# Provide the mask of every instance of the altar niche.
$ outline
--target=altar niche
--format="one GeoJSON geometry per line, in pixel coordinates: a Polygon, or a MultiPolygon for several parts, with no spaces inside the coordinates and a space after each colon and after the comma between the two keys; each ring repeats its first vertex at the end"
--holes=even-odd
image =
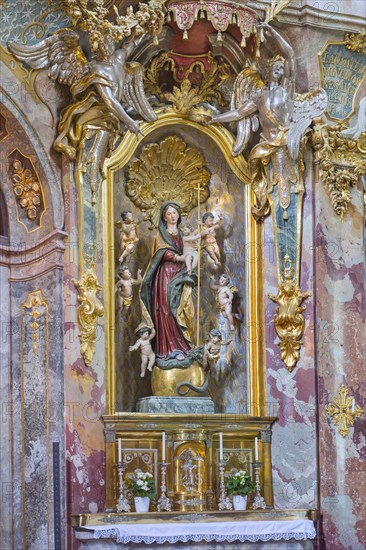
{"type": "MultiPolygon", "coordinates": [[[[252,197],[244,158],[235,159],[231,156],[232,138],[226,130],[201,126],[175,113],[159,113],[157,122],[143,127],[144,137],[126,136],[106,165],[107,179],[104,196],[104,246],[106,322],[106,364],[108,376],[107,400],[109,413],[135,411],[138,400],[154,396],[212,397],[216,412],[259,415],[264,413],[264,341],[259,336],[263,322],[261,251],[262,228],[252,220],[250,211],[252,197]],[[187,356],[201,350],[187,368],[174,368],[178,376],[172,381],[172,370],[166,369],[165,358],[158,358],[156,339],[159,326],[155,326],[146,301],[146,283],[153,259],[153,248],[173,248],[158,226],[163,218],[161,206],[166,201],[178,204],[180,220],[175,226],[181,237],[185,238],[182,262],[186,282],[192,281],[186,300],[191,299],[193,306],[189,319],[186,313],[184,330],[180,318],[178,324],[190,349],[183,352],[187,356]],[[195,371],[187,378],[188,369],[195,371]],[[198,393],[196,387],[207,391],[198,393]]],[[[154,276],[149,282],[151,291],[155,281],[154,276]]],[[[155,412],[180,412],[163,410],[155,412]]],[[[178,354],[178,360],[186,359],[178,354]]]]}

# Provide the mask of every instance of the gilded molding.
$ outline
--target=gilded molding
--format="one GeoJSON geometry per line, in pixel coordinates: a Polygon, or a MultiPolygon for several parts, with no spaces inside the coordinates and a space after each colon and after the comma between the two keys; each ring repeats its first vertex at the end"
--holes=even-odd
{"type": "Polygon", "coordinates": [[[357,405],[355,403],[354,397],[348,396],[350,390],[343,385],[337,390],[340,397],[336,396],[332,398],[332,402],[328,404],[325,408],[328,415],[332,420],[334,426],[340,425],[338,432],[344,439],[349,433],[349,426],[353,426],[355,418],[360,418],[363,414],[363,410],[357,405]]]}
{"type": "Polygon", "coordinates": [[[356,185],[359,178],[366,173],[366,132],[361,133],[358,139],[352,139],[341,134],[348,125],[344,123],[340,123],[334,126],[330,126],[318,117],[315,121],[312,143],[315,153],[315,160],[319,163],[320,169],[320,177],[329,194],[332,205],[337,216],[342,222],[351,201],[351,189],[356,185]]]}
{"type": "Polygon", "coordinates": [[[197,188],[200,187],[200,203],[205,202],[209,196],[209,190],[208,186],[211,175],[205,164],[205,158],[199,150],[193,147],[189,147],[182,139],[176,136],[169,136],[159,143],[148,144],[142,150],[138,158],[131,161],[128,167],[126,185],[126,194],[136,206],[145,212],[145,218],[150,220],[154,228],[158,226],[160,205],[171,197],[174,189],[175,199],[181,206],[182,212],[187,213],[197,206],[198,200],[197,188]]]}
{"type": "Polygon", "coordinates": [[[306,308],[306,306],[301,306],[302,301],[312,295],[310,291],[302,292],[296,281],[295,272],[290,259],[286,253],[282,275],[282,281],[279,287],[277,296],[268,293],[268,297],[278,305],[274,319],[275,329],[280,341],[279,346],[281,350],[281,359],[285,363],[288,370],[292,372],[299,358],[301,344],[302,346],[301,338],[304,332],[305,320],[302,313],[306,308]]]}
{"type": "Polygon", "coordinates": [[[80,280],[73,279],[72,281],[79,292],[78,301],[80,304],[77,309],[77,318],[80,332],[79,336],[81,343],[81,353],[87,366],[90,366],[95,352],[96,333],[98,318],[103,315],[104,309],[97,296],[97,292],[101,290],[95,270],[94,265],[85,270],[80,280]]]}
{"type": "Polygon", "coordinates": [[[34,355],[38,355],[38,348],[39,332],[40,324],[38,321],[43,314],[40,310],[43,306],[47,306],[47,302],[45,301],[41,290],[37,290],[28,294],[25,301],[22,305],[22,307],[29,309],[29,315],[32,319],[30,323],[30,327],[31,335],[33,342],[32,348],[34,355]]]}

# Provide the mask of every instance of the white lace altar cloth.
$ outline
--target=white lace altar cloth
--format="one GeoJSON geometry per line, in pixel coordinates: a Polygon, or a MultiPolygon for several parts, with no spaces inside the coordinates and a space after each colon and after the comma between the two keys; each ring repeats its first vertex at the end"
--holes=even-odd
{"type": "Polygon", "coordinates": [[[110,525],[88,526],[83,527],[94,531],[94,538],[111,538],[122,544],[134,543],[157,544],[185,542],[210,542],[214,541],[219,542],[247,542],[291,540],[291,539],[300,540],[315,539],[316,533],[313,522],[309,520],[286,520],[282,521],[262,521],[208,522],[187,523],[183,522],[139,523],[131,523],[110,525]]]}

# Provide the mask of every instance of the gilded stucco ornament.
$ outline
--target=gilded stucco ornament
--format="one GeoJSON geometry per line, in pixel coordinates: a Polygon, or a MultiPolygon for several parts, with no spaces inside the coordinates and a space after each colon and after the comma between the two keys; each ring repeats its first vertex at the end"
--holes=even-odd
{"type": "Polygon", "coordinates": [[[151,221],[154,228],[158,226],[160,206],[172,196],[172,189],[174,189],[174,199],[180,206],[183,213],[188,213],[198,205],[197,187],[200,186],[200,203],[204,203],[209,196],[208,184],[210,180],[210,173],[205,164],[205,159],[198,149],[189,146],[180,138],[176,136],[169,136],[159,143],[148,144],[142,150],[138,158],[131,161],[128,168],[126,184],[126,194],[136,206],[145,212],[145,218],[151,221]]]}
{"type": "Polygon", "coordinates": [[[284,362],[291,373],[299,359],[301,343],[301,338],[304,332],[305,320],[302,313],[307,307],[301,305],[302,301],[312,295],[311,292],[302,292],[297,283],[295,277],[294,269],[290,260],[289,256],[285,255],[285,264],[284,264],[282,281],[279,288],[277,296],[270,294],[268,295],[270,299],[278,304],[274,321],[276,333],[280,339],[281,358],[284,362]]]}
{"type": "Polygon", "coordinates": [[[365,33],[346,33],[345,38],[346,46],[349,50],[361,53],[365,55],[366,55],[366,37],[365,33]]]}
{"type": "Polygon", "coordinates": [[[39,320],[47,311],[47,303],[44,299],[43,294],[41,290],[37,290],[28,294],[26,299],[22,306],[23,308],[27,308],[29,311],[28,315],[31,319],[29,323],[29,327],[31,336],[33,342],[32,347],[34,356],[38,354],[39,330],[41,326],[39,320]]]}
{"type": "Polygon", "coordinates": [[[338,390],[339,397],[337,396],[333,397],[331,402],[325,408],[328,416],[332,418],[332,422],[336,426],[340,425],[338,431],[341,436],[345,438],[349,433],[349,426],[353,426],[355,418],[360,418],[363,414],[363,410],[357,405],[356,405],[354,397],[348,396],[350,390],[343,385],[338,390]]]}
{"type": "MultiPolygon", "coordinates": [[[[353,132],[346,128],[347,124],[343,122],[333,126],[328,125],[324,120],[319,118],[315,120],[314,131],[312,138],[312,142],[315,153],[315,158],[319,165],[320,177],[322,182],[329,192],[331,203],[337,216],[342,222],[347,211],[351,200],[351,190],[357,183],[360,177],[366,173],[366,132],[359,128],[353,132]],[[351,134],[358,137],[355,139],[350,138],[351,134]]],[[[361,105],[366,103],[364,100],[360,102],[360,112],[361,110],[361,105]]]]}
{"type": "Polygon", "coordinates": [[[150,32],[155,36],[157,24],[164,16],[162,10],[163,0],[152,0],[147,4],[141,4],[139,9],[135,14],[130,7],[126,16],[117,15],[115,24],[110,23],[106,18],[108,12],[101,1],[93,2],[93,9],[88,8],[88,3],[74,0],[66,0],[62,5],[67,14],[71,16],[75,26],[87,31],[90,49],[94,52],[94,57],[89,61],[81,46],[79,35],[72,29],[62,29],[33,46],[20,45],[12,41],[8,43],[9,49],[17,59],[27,64],[34,69],[49,69],[48,75],[53,80],[70,87],[72,98],[71,104],[62,111],[54,146],[56,150],[63,153],[72,161],[76,161],[77,167],[82,173],[87,173],[84,179],[89,180],[91,191],[91,203],[96,205],[99,183],[103,177],[102,168],[105,158],[112,150],[116,139],[120,134],[120,124],[135,133],[139,133],[139,124],[126,113],[126,107],[131,107],[146,121],[156,121],[156,115],[145,97],[143,85],[143,67],[138,63],[127,63],[128,58],[145,33],[150,32]],[[117,44],[122,40],[122,44],[117,49],[117,44]]]}
{"type": "Polygon", "coordinates": [[[143,66],[136,62],[128,63],[127,60],[147,32],[155,39],[161,30],[164,19],[163,7],[166,0],[153,0],[140,4],[135,12],[131,6],[123,17],[114,7],[115,17],[113,24],[108,18],[108,11],[102,0],[63,0],[59,5],[71,19],[74,28],[62,28],[35,45],[29,46],[9,41],[8,47],[15,57],[33,69],[48,69],[48,75],[51,80],[70,88],[71,102],[61,113],[54,148],[75,163],[75,179],[77,183],[79,200],[82,204],[79,213],[79,233],[81,237],[79,255],[81,280],[75,284],[81,294],[79,298],[78,317],[80,328],[81,352],[89,366],[94,354],[96,323],[97,317],[102,315],[103,309],[96,296],[99,287],[93,265],[85,268],[90,243],[96,246],[98,239],[97,205],[101,184],[104,179],[103,165],[106,158],[112,151],[117,138],[128,130],[136,134],[140,133],[139,124],[127,111],[129,107],[146,121],[153,122],[157,118],[145,95],[143,84],[143,66]],[[84,52],[77,29],[86,31],[89,44],[84,52]]]}
{"type": "Polygon", "coordinates": [[[175,112],[188,115],[190,119],[198,121],[205,121],[211,119],[210,111],[202,107],[197,107],[202,103],[214,100],[220,105],[224,105],[224,100],[219,88],[229,76],[226,65],[219,65],[210,52],[207,57],[207,62],[209,65],[209,70],[202,69],[202,79],[199,85],[192,84],[189,78],[190,74],[196,69],[198,62],[194,60],[181,81],[177,78],[175,62],[171,57],[171,52],[166,52],[153,59],[146,73],[145,80],[146,91],[156,95],[161,101],[166,101],[171,102],[175,112]],[[177,84],[173,88],[171,92],[163,91],[159,85],[159,72],[169,65],[169,67],[177,84]]]}
{"type": "Polygon", "coordinates": [[[36,173],[33,166],[26,168],[20,158],[13,157],[11,161],[11,178],[13,185],[13,190],[16,197],[17,201],[21,208],[25,210],[27,217],[30,221],[34,221],[40,215],[39,212],[43,211],[42,187],[37,174],[36,173]]]}
{"type": "Polygon", "coordinates": [[[97,293],[101,290],[95,270],[95,266],[93,264],[83,272],[80,281],[73,279],[72,281],[79,292],[79,295],[77,299],[80,304],[77,309],[77,317],[79,328],[79,337],[81,342],[81,346],[80,350],[85,362],[87,366],[90,366],[95,352],[95,346],[98,317],[102,317],[104,310],[103,306],[97,297],[97,293]]]}

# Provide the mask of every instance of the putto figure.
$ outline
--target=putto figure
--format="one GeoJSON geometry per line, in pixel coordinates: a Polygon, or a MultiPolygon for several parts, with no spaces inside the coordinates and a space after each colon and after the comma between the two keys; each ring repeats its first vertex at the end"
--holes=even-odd
{"type": "Polygon", "coordinates": [[[198,262],[198,254],[197,247],[198,241],[201,237],[201,233],[194,232],[193,228],[191,224],[186,222],[187,223],[182,224],[181,229],[183,235],[182,239],[183,243],[183,256],[184,256],[188,274],[190,275],[197,266],[198,262]]]}
{"type": "Polygon", "coordinates": [[[232,342],[232,338],[225,341],[222,340],[222,336],[219,330],[213,328],[210,332],[210,339],[208,343],[204,347],[203,362],[203,366],[205,369],[210,368],[214,368],[218,360],[220,359],[221,349],[222,346],[228,346],[232,342]]]}
{"type": "Polygon", "coordinates": [[[143,377],[145,376],[146,370],[152,371],[155,360],[156,357],[151,345],[151,341],[155,336],[155,329],[151,327],[146,326],[142,326],[136,330],[136,335],[139,337],[135,344],[129,347],[129,351],[133,351],[138,349],[140,346],[141,354],[141,372],[140,376],[143,377]]]}
{"type": "Polygon", "coordinates": [[[133,218],[132,211],[126,210],[121,212],[121,216],[122,222],[117,222],[116,224],[120,231],[120,252],[119,263],[122,264],[128,256],[134,252],[135,246],[138,241],[137,228],[137,224],[133,218]]]}
{"type": "Polygon", "coordinates": [[[203,238],[202,247],[207,253],[211,259],[217,267],[221,265],[221,257],[220,250],[218,244],[216,240],[216,231],[222,226],[223,222],[222,214],[220,213],[218,217],[218,221],[215,223],[215,219],[214,215],[210,212],[206,212],[203,216],[202,221],[202,232],[201,234],[203,238]]]}
{"type": "Polygon", "coordinates": [[[230,276],[226,274],[222,274],[219,278],[218,284],[216,284],[214,276],[211,276],[210,281],[210,287],[214,290],[216,290],[216,298],[220,311],[224,318],[228,320],[230,328],[230,332],[235,330],[234,321],[234,317],[240,321],[240,315],[237,313],[233,313],[233,304],[234,294],[238,292],[238,289],[232,284],[230,276]]]}
{"type": "Polygon", "coordinates": [[[301,141],[313,118],[321,116],[327,105],[327,97],[324,90],[316,89],[311,92],[303,94],[295,94],[295,75],[294,64],[295,54],[289,43],[274,29],[267,24],[262,23],[265,39],[272,38],[281,54],[274,57],[268,62],[268,75],[264,82],[255,66],[244,69],[238,76],[235,82],[230,111],[213,117],[210,123],[238,121],[237,138],[232,154],[236,157],[245,149],[253,132],[257,131],[260,123],[262,130],[260,142],[251,151],[249,157],[249,168],[252,179],[252,186],[256,199],[251,213],[259,221],[271,211],[267,194],[272,193],[274,185],[278,186],[279,203],[283,209],[284,220],[288,218],[287,210],[291,199],[291,185],[295,193],[303,189],[302,176],[301,141]]]}
{"type": "Polygon", "coordinates": [[[116,283],[117,303],[117,310],[122,314],[127,313],[131,306],[133,297],[133,286],[141,284],[142,278],[142,270],[138,268],[137,274],[137,278],[133,279],[130,271],[127,266],[123,266],[120,272],[120,280],[116,283]]]}

